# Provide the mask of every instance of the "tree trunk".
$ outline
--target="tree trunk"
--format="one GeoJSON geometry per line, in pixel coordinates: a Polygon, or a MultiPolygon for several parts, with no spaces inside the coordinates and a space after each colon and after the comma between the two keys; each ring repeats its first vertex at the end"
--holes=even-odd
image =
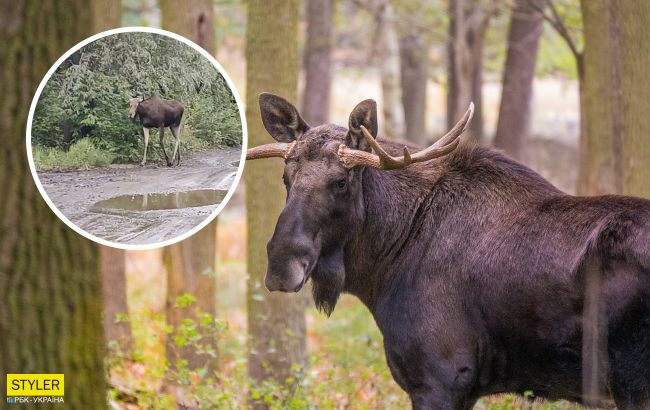
{"type": "Polygon", "coordinates": [[[512,157],[522,162],[526,162],[527,158],[526,146],[530,136],[533,88],[539,39],[543,29],[543,15],[538,11],[546,6],[547,0],[517,0],[513,8],[508,36],[508,48],[504,71],[502,93],[497,129],[494,141],[495,146],[502,149],[512,157]]]}
{"type": "MultiPolygon", "coordinates": [[[[216,316],[216,286],[215,267],[217,218],[198,233],[178,243],[165,248],[163,252],[163,257],[168,275],[167,286],[166,313],[167,324],[177,331],[182,327],[183,319],[198,320],[197,311],[216,316]],[[187,293],[197,299],[196,303],[186,307],[177,306],[177,299],[187,293]]],[[[186,36],[214,56],[216,49],[213,23],[214,9],[214,0],[192,0],[181,3],[173,0],[160,0],[162,28],[186,36]]],[[[186,360],[188,368],[193,369],[207,366],[211,371],[217,368],[216,356],[208,354],[199,354],[193,346],[178,346],[173,337],[167,339],[166,347],[168,359],[171,364],[177,363],[177,359],[186,360]]],[[[217,353],[216,340],[206,341],[209,350],[217,353]]]]}
{"type": "Polygon", "coordinates": [[[216,51],[215,32],[213,24],[214,10],[214,0],[186,0],[182,2],[171,0],[159,0],[161,14],[162,28],[181,35],[193,41],[214,56],[216,51]]]}
{"type": "Polygon", "coordinates": [[[382,0],[377,12],[376,17],[378,53],[378,62],[380,71],[382,91],[382,102],[384,121],[383,120],[384,133],[387,137],[394,138],[400,138],[404,136],[404,113],[402,103],[400,79],[400,66],[399,43],[394,24],[395,17],[390,2],[386,0],[382,0]]]}
{"type": "Polygon", "coordinates": [[[130,353],[132,344],[132,336],[130,324],[128,321],[121,320],[121,316],[128,316],[128,311],[126,281],[126,259],[124,250],[101,246],[101,261],[102,283],[104,334],[105,338],[109,346],[112,342],[116,342],[121,352],[127,355],[130,353]]]}
{"type": "Polygon", "coordinates": [[[605,1],[582,1],[585,40],[584,57],[584,78],[582,87],[583,107],[581,111],[585,115],[582,119],[584,134],[581,138],[581,157],[578,192],[587,195],[595,195],[609,193],[622,193],[624,177],[622,159],[622,146],[623,132],[622,121],[623,111],[621,90],[620,51],[620,33],[617,7],[605,1]]]}
{"type": "Polygon", "coordinates": [[[426,101],[426,93],[428,76],[427,73],[427,51],[424,43],[418,34],[410,34],[403,36],[400,40],[401,83],[402,91],[402,103],[405,119],[406,139],[420,145],[425,145],[428,139],[426,134],[425,123],[426,101]]]}
{"type": "Polygon", "coordinates": [[[119,0],[108,0],[104,1],[100,0],[89,2],[88,7],[90,7],[92,11],[93,25],[95,32],[99,32],[120,27],[121,26],[122,12],[122,2],[119,0]]]}
{"type": "Polygon", "coordinates": [[[475,107],[475,113],[470,126],[470,135],[479,142],[482,138],[482,83],[483,47],[485,36],[492,13],[483,9],[476,0],[449,0],[449,7],[450,20],[449,27],[448,60],[447,128],[451,128],[463,115],[473,100],[475,107]]]}
{"type": "MultiPolygon", "coordinates": [[[[301,294],[271,294],[265,289],[263,279],[267,268],[266,243],[272,235],[276,221],[284,205],[285,195],[280,179],[283,168],[282,162],[271,159],[263,161],[253,161],[246,165],[245,176],[246,185],[248,266],[249,278],[247,289],[248,322],[250,339],[249,362],[249,374],[258,384],[265,380],[274,380],[283,384],[292,373],[292,364],[304,369],[307,358],[305,336],[304,299],[301,294]]],[[[247,79],[246,100],[246,113],[249,127],[250,147],[272,142],[262,125],[257,96],[263,91],[275,93],[295,102],[297,91],[298,63],[298,48],[297,47],[299,0],[251,0],[248,4],[248,20],[246,38],[247,79]]]]}
{"type": "MultiPolygon", "coordinates": [[[[196,324],[201,319],[197,313],[209,313],[213,318],[216,314],[216,231],[217,223],[211,223],[189,238],[163,249],[163,260],[167,273],[166,321],[177,334],[183,326],[183,321],[187,319],[191,320],[196,324]],[[181,301],[183,296],[188,294],[197,300],[186,307],[181,301]]],[[[217,347],[216,338],[212,338],[199,342],[207,347],[206,353],[198,352],[196,348],[190,345],[180,346],[173,337],[168,337],[166,344],[167,356],[170,364],[175,365],[178,359],[186,360],[189,370],[204,367],[210,370],[217,370],[217,347]]]]}
{"type": "MultiPolygon", "coordinates": [[[[32,97],[43,76],[60,55],[75,44],[93,33],[92,24],[73,24],[91,20],[86,1],[61,2],[46,0],[4,2],[0,20],[0,57],[3,63],[0,67],[0,91],[3,97],[0,103],[0,124],[3,140],[0,150],[0,180],[4,197],[0,204],[0,307],[0,374],[15,373],[64,373],[66,382],[65,403],[66,408],[106,408],[106,399],[103,358],[104,346],[101,317],[101,283],[98,260],[98,247],[66,227],[48,208],[40,196],[31,177],[24,152],[25,126],[32,97]]],[[[56,404],[35,404],[26,407],[37,409],[60,408],[56,404]]],[[[1,383],[0,396],[6,397],[5,384],[1,383]]]]}
{"type": "Polygon", "coordinates": [[[621,147],[622,157],[621,165],[623,176],[623,194],[632,195],[650,198],[650,115],[648,115],[648,102],[650,98],[650,47],[648,40],[650,36],[650,2],[622,2],[614,4],[608,2],[610,9],[614,11],[617,7],[620,14],[620,23],[618,27],[621,41],[620,52],[620,63],[621,91],[623,114],[619,125],[622,129],[621,147]]]}
{"type": "Polygon", "coordinates": [[[619,193],[639,196],[650,197],[650,187],[647,182],[650,177],[650,145],[646,142],[650,131],[650,118],[647,114],[647,102],[650,97],[650,74],[647,70],[649,59],[646,42],[649,34],[650,4],[643,2],[615,3],[602,0],[590,1],[583,0],[581,4],[583,15],[585,36],[584,69],[584,105],[586,136],[582,146],[579,192],[585,194],[619,193]]]}
{"type": "Polygon", "coordinates": [[[303,100],[303,117],[310,125],[318,125],[327,123],[329,119],[330,91],[331,83],[331,57],[333,14],[333,0],[307,0],[307,42],[304,53],[304,62],[306,78],[303,100]]]}

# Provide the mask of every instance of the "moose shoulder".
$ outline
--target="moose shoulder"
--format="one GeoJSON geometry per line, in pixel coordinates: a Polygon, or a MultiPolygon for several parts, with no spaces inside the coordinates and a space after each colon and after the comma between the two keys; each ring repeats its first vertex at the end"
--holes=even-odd
{"type": "Polygon", "coordinates": [[[386,357],[395,380],[410,395],[414,409],[471,409],[480,396],[503,392],[532,392],[533,396],[629,409],[650,409],[650,200],[622,196],[576,197],[564,194],[530,169],[490,149],[459,143],[459,138],[471,116],[471,109],[453,130],[434,145],[417,153],[393,142],[377,141],[376,103],[367,99],[352,111],[347,129],[333,124],[310,127],[289,102],[268,93],[259,96],[263,123],[277,143],[249,149],[248,159],[283,157],[287,201],[268,245],[268,269],[265,280],[268,290],[297,291],[311,278],[316,306],[330,314],[341,292],[355,294],[370,309],[384,337],[386,357]]]}

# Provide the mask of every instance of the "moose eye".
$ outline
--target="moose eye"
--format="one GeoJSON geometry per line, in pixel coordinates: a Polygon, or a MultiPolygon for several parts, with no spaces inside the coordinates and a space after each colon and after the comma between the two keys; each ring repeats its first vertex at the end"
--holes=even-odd
{"type": "Polygon", "coordinates": [[[342,191],[346,189],[347,185],[347,180],[345,179],[340,179],[334,183],[335,188],[339,191],[342,191]]]}

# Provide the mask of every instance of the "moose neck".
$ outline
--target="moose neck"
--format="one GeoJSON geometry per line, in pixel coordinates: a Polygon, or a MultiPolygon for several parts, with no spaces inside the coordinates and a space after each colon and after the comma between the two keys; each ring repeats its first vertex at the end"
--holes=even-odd
{"type": "Polygon", "coordinates": [[[362,175],[362,195],[358,206],[356,230],[355,235],[345,248],[345,264],[346,270],[345,291],[357,296],[372,310],[383,287],[390,283],[390,276],[398,273],[398,269],[394,269],[408,242],[417,230],[417,223],[426,207],[424,201],[432,192],[437,181],[444,171],[443,161],[433,161],[428,163],[415,165],[405,169],[389,171],[365,168],[362,175]]]}

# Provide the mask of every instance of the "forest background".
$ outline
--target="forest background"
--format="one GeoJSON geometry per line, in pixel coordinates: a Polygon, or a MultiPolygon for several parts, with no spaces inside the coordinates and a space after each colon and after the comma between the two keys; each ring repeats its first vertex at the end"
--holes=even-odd
{"type": "MultiPolygon", "coordinates": [[[[649,54],[644,49],[650,34],[650,2],[593,0],[433,0],[425,2],[406,0],[218,0],[33,1],[2,1],[2,68],[0,112],[5,141],[0,152],[0,180],[5,198],[0,205],[0,333],[0,373],[66,373],[66,404],[77,408],[173,408],[375,408],[407,408],[408,398],[390,378],[383,354],[381,336],[367,310],[356,299],[345,296],[329,320],[309,306],[308,289],[296,295],[270,294],[262,287],[266,261],[264,249],[284,201],[280,163],[271,161],[247,164],[243,183],[218,220],[184,242],[157,251],[131,252],[98,247],[67,229],[47,208],[33,186],[23,153],[27,109],[37,85],[51,64],[73,44],[97,32],[122,25],[157,26],[188,37],[217,57],[244,96],[251,146],[271,141],[260,123],[257,96],[262,91],[277,93],[296,103],[310,123],[346,123],[349,112],[360,99],[373,98],[379,102],[381,134],[423,143],[436,139],[472,100],[478,108],[468,138],[496,147],[532,167],[567,192],[585,194],[618,193],[649,197],[650,119],[647,113],[650,90],[649,54]]],[[[509,395],[481,399],[477,409],[570,409],[574,404],[520,401],[509,395]]]]}

